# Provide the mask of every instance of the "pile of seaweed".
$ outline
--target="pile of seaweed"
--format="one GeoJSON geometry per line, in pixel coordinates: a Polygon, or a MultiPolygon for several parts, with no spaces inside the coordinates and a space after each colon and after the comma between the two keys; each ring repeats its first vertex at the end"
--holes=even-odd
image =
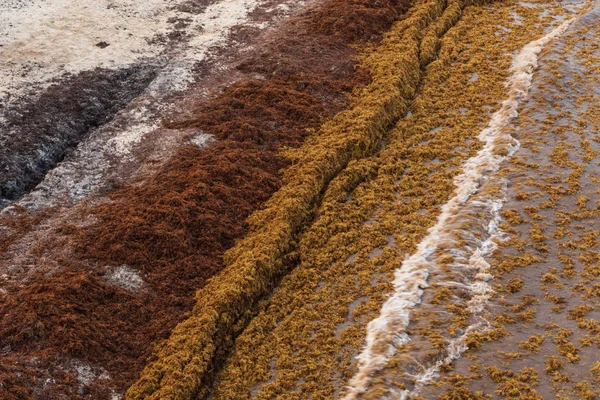
{"type": "MultiPolygon", "coordinates": [[[[107,398],[131,385],[154,352],[153,345],[166,338],[175,326],[187,317],[196,302],[193,294],[232,261],[223,261],[224,253],[249,231],[248,216],[260,208],[283,184],[281,170],[289,166],[292,160],[281,155],[283,150],[297,147],[326,120],[347,107],[347,95],[370,82],[369,69],[359,70],[355,45],[379,41],[384,31],[411,5],[406,0],[386,0],[381,2],[332,0],[293,19],[283,26],[277,39],[266,43],[238,66],[249,77],[228,88],[206,103],[198,103],[188,119],[173,119],[164,123],[171,128],[195,128],[213,136],[217,141],[207,148],[185,147],[154,176],[141,184],[119,189],[109,196],[113,200],[90,211],[98,222],[84,229],[65,224],[58,233],[72,238],[78,259],[56,257],[60,249],[48,247],[39,251],[63,268],[55,273],[40,274],[25,285],[4,285],[5,292],[0,293],[0,347],[1,397],[7,399],[48,397],[107,398]],[[115,286],[106,280],[107,269],[122,266],[137,271],[144,284],[135,290],[115,286]],[[81,381],[86,373],[96,378],[81,381]]],[[[192,378],[198,382],[181,393],[194,395],[207,385],[227,346],[211,350],[209,367],[192,378]]],[[[237,320],[255,299],[252,293],[241,295],[249,301],[231,308],[231,318],[237,320]]],[[[260,255],[276,258],[286,249],[274,252],[267,242],[260,255]]],[[[222,340],[232,341],[232,331],[223,329],[222,340]]],[[[294,221],[285,230],[291,234],[300,226],[294,221]]],[[[188,385],[187,379],[181,379],[181,385],[188,385]]],[[[362,140],[353,145],[362,148],[362,140]]],[[[320,190],[316,185],[311,192],[320,190]]]]}

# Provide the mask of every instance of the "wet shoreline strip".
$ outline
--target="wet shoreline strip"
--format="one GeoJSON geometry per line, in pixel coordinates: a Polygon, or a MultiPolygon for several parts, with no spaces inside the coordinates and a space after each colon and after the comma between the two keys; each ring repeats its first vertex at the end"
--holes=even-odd
{"type": "MultiPolygon", "coordinates": [[[[508,97],[502,103],[502,107],[492,116],[488,125],[479,135],[479,140],[485,144],[477,155],[467,160],[463,167],[463,173],[455,178],[455,195],[442,207],[438,220],[411,256],[403,261],[401,267],[396,270],[394,283],[395,291],[382,307],[380,316],[369,323],[367,329],[366,347],[358,357],[359,371],[350,382],[345,400],[357,399],[360,394],[365,393],[372,380],[377,379],[379,373],[396,353],[398,348],[411,340],[406,331],[410,323],[411,310],[421,303],[424,289],[429,287],[428,278],[431,272],[439,268],[437,260],[445,255],[458,258],[447,266],[454,269],[449,281],[443,283],[472,293],[464,307],[475,314],[478,307],[484,307],[493,290],[486,282],[490,279],[489,266],[484,257],[489,256],[496,248],[494,241],[503,235],[498,229],[504,193],[500,190],[496,197],[484,198],[479,205],[477,201],[468,201],[481,190],[481,183],[487,181],[499,169],[501,164],[512,157],[520,145],[510,134],[504,132],[518,113],[517,109],[527,98],[534,72],[538,65],[537,58],[544,47],[563,33],[572,24],[570,20],[563,23],[549,34],[526,45],[516,56],[510,69],[511,75],[508,80],[508,97]],[[480,214],[486,217],[474,221],[487,228],[483,234],[476,229],[466,226],[464,234],[458,235],[456,221],[467,221],[470,207],[477,207],[480,214]],[[474,238],[469,240],[462,237],[470,234],[469,230],[473,231],[474,238]],[[477,270],[475,279],[468,279],[472,272],[477,270]],[[482,235],[486,240],[477,240],[482,235]]],[[[459,357],[468,347],[466,343],[469,334],[484,329],[478,321],[466,328],[463,334],[447,343],[447,356],[414,377],[417,383],[414,389],[400,391],[400,399],[416,398],[421,388],[433,380],[441,368],[459,357]]]]}

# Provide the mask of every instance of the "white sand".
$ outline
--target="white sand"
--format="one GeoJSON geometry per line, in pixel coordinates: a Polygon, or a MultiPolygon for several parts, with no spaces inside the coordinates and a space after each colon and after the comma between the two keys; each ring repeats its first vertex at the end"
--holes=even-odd
{"type": "Polygon", "coordinates": [[[168,10],[176,1],[169,0],[2,0],[0,6],[0,101],[5,101],[10,97],[18,96],[29,89],[46,86],[51,80],[67,73],[74,73],[99,67],[114,68],[126,66],[145,56],[153,56],[159,53],[160,47],[147,42],[157,34],[168,32],[172,25],[167,19],[177,16],[177,12],[168,10]],[[110,45],[103,49],[95,45],[104,41],[110,45]]]}

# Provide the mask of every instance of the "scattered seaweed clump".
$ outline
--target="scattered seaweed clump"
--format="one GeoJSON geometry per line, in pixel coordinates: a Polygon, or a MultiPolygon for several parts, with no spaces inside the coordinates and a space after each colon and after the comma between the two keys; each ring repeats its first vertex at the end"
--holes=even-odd
{"type": "Polygon", "coordinates": [[[494,366],[491,366],[486,369],[488,374],[493,381],[499,385],[495,393],[503,397],[508,398],[534,400],[544,400],[533,387],[539,385],[539,376],[534,369],[526,367],[517,373],[509,370],[503,371],[494,366]]]}
{"type": "Polygon", "coordinates": [[[566,328],[562,328],[554,336],[553,340],[556,345],[559,354],[566,358],[570,363],[574,363],[580,360],[579,349],[572,343],[567,339],[574,334],[573,332],[566,328]]]}
{"type": "Polygon", "coordinates": [[[532,353],[539,353],[541,349],[541,345],[545,342],[545,337],[541,335],[532,335],[525,341],[519,343],[519,347],[527,350],[532,353]]]}
{"type": "Polygon", "coordinates": [[[590,372],[596,382],[600,382],[600,362],[596,362],[592,367],[590,370],[590,372]]]}
{"type": "Polygon", "coordinates": [[[524,283],[523,279],[519,278],[514,278],[507,282],[505,289],[510,293],[515,293],[519,291],[524,288],[524,283]]]}
{"type": "Polygon", "coordinates": [[[549,374],[553,374],[558,372],[562,370],[564,368],[564,364],[555,356],[549,356],[545,363],[545,372],[549,374]]]}
{"type": "Polygon", "coordinates": [[[518,210],[503,210],[502,213],[502,217],[503,217],[505,221],[512,225],[519,225],[523,223],[524,221],[520,214],[518,210]]]}

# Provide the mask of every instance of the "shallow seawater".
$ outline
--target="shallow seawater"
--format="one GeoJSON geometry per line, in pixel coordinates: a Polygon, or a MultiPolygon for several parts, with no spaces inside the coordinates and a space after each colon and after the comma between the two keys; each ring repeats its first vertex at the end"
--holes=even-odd
{"type": "Polygon", "coordinates": [[[472,393],[477,392],[497,398],[509,397],[511,391],[520,392],[527,399],[570,398],[595,398],[600,390],[596,369],[598,341],[597,321],[600,317],[598,297],[599,256],[598,227],[600,223],[598,182],[600,177],[598,152],[600,72],[597,68],[600,52],[596,39],[600,33],[600,3],[596,2],[588,13],[573,23],[569,30],[540,56],[540,67],[535,76],[529,99],[523,106],[512,130],[522,146],[502,173],[508,187],[503,213],[506,236],[489,262],[494,278],[491,282],[497,292],[487,306],[486,317],[500,334],[492,338],[483,338],[454,363],[453,370],[440,376],[441,387],[428,387],[421,393],[426,398],[436,398],[443,393],[472,393]]]}

